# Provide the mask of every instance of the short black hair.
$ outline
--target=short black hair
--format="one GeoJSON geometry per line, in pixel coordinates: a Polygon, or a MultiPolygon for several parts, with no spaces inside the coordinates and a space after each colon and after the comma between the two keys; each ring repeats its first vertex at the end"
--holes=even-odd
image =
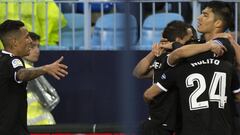
{"type": "Polygon", "coordinates": [[[176,21],[173,21],[169,23],[168,24],[164,30],[162,34],[163,39],[164,38],[167,38],[170,42],[174,42],[175,41],[177,37],[182,38],[188,34],[187,31],[188,28],[186,23],[182,21],[174,20],[176,21]]]}
{"type": "Polygon", "coordinates": [[[24,23],[18,20],[7,20],[5,21],[1,24],[0,25],[0,38],[2,41],[2,38],[10,32],[15,31],[21,30],[19,29],[24,26],[24,23]]]}
{"type": "Polygon", "coordinates": [[[37,34],[33,32],[29,32],[29,35],[33,41],[40,40],[40,36],[37,34]]]}
{"type": "Polygon", "coordinates": [[[230,28],[232,28],[234,25],[234,18],[233,11],[232,7],[228,3],[220,1],[213,1],[206,3],[205,9],[206,7],[207,9],[207,7],[212,9],[212,11],[214,14],[216,18],[214,19],[219,19],[223,21],[224,25],[223,28],[223,32],[230,28]]]}

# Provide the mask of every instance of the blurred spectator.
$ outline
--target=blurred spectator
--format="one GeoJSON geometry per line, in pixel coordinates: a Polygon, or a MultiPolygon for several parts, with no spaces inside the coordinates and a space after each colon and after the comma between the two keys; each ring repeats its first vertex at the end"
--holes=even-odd
{"type": "MultiPolygon", "coordinates": [[[[27,124],[30,125],[46,125],[55,124],[55,121],[53,115],[52,116],[51,111],[59,102],[59,97],[56,91],[55,90],[48,82],[44,77],[45,76],[41,76],[37,78],[28,82],[27,89],[27,99],[28,103],[27,118],[27,124]]],[[[24,61],[26,68],[30,68],[33,67],[33,64],[38,61],[40,53],[39,46],[40,36],[32,32],[28,32],[32,40],[32,46],[29,55],[24,57],[24,61]]]]}
{"type": "Polygon", "coordinates": [[[27,0],[14,0],[17,2],[0,2],[0,23],[7,19],[20,20],[22,20],[29,31],[33,31],[41,36],[41,44],[44,45],[46,44],[46,40],[47,40],[49,45],[55,45],[58,43],[59,39],[59,19],[61,22],[61,26],[64,27],[67,23],[64,17],[60,12],[59,14],[59,9],[53,0],[41,0],[43,1],[34,0],[34,3],[30,2],[27,0]],[[46,17],[46,6],[47,8],[48,15],[46,17]],[[46,32],[46,27],[48,30],[47,35],[46,32]],[[34,23],[33,21],[32,19],[34,19],[34,23]],[[58,16],[61,15],[60,17],[58,16]],[[48,35],[48,40],[47,38],[48,35]]]}

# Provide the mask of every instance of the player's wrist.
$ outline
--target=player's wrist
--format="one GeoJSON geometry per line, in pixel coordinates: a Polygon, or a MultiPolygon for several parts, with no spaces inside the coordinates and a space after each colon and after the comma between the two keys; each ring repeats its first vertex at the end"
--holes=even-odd
{"type": "Polygon", "coordinates": [[[49,70],[49,65],[44,65],[43,67],[42,65],[42,70],[44,74],[48,72],[49,70]]]}
{"type": "Polygon", "coordinates": [[[208,40],[210,41],[206,42],[207,49],[210,50],[214,49],[215,45],[213,44],[212,40],[208,40]]]}
{"type": "Polygon", "coordinates": [[[150,57],[154,57],[155,55],[155,54],[154,50],[151,50],[151,52],[149,54],[150,57]]]}

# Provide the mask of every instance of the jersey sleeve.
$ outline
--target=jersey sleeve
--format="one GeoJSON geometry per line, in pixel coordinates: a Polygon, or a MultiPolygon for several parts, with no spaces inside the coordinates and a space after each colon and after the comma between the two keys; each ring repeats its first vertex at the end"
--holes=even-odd
{"type": "Polygon", "coordinates": [[[9,62],[10,70],[10,75],[14,80],[15,81],[18,83],[22,83],[22,81],[18,80],[17,75],[16,76],[17,71],[23,68],[25,68],[25,66],[23,60],[19,57],[12,57],[9,62]]]}
{"type": "Polygon", "coordinates": [[[227,50],[224,54],[223,56],[219,57],[219,59],[227,60],[228,61],[232,63],[236,62],[235,61],[234,59],[235,55],[235,52],[233,47],[230,42],[227,38],[215,38],[217,39],[213,39],[214,43],[225,46],[227,50]]]}
{"type": "MultiPolygon", "coordinates": [[[[174,42],[172,45],[172,51],[173,51],[183,46],[182,44],[178,42],[174,42]]],[[[168,57],[166,57],[166,63],[169,67],[173,67],[177,65],[173,65],[168,62],[168,57]]],[[[168,56],[168,55],[167,54],[167,56],[168,56]]]]}
{"type": "Polygon", "coordinates": [[[166,92],[172,87],[177,83],[175,83],[176,77],[175,79],[174,75],[176,71],[176,69],[174,68],[170,68],[168,69],[163,72],[158,76],[158,80],[156,84],[160,89],[166,92]]]}

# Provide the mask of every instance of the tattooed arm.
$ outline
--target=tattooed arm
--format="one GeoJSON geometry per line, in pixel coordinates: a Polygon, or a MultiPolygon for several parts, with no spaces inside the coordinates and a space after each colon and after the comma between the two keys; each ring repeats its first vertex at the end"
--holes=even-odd
{"type": "Polygon", "coordinates": [[[54,62],[50,64],[39,67],[33,68],[23,68],[17,71],[16,75],[17,75],[18,80],[23,81],[28,81],[36,78],[44,74],[48,74],[52,76],[56,79],[59,80],[63,77],[64,77],[69,73],[66,71],[68,67],[66,65],[62,64],[61,63],[62,59],[63,61],[63,57],[61,57],[61,58],[54,62]]]}

